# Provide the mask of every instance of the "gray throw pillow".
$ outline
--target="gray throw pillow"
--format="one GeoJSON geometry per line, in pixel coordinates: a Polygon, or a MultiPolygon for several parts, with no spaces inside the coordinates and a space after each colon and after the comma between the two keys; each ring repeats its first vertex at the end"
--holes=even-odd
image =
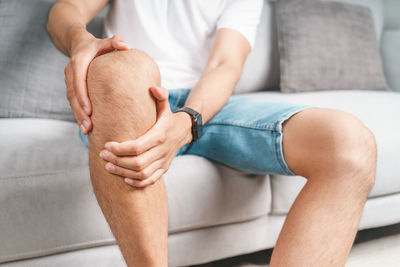
{"type": "Polygon", "coordinates": [[[366,7],[344,3],[334,2],[327,2],[316,0],[279,0],[277,7],[277,17],[280,61],[281,83],[281,91],[286,93],[322,90],[388,90],[384,75],[376,37],[372,15],[370,9],[366,7]]]}
{"type": "MultiPolygon", "coordinates": [[[[57,119],[75,121],[66,97],[64,79],[64,69],[69,59],[58,51],[51,41],[46,31],[46,24],[49,10],[55,0],[0,0],[0,7],[0,117],[10,118],[23,117],[57,119]]],[[[99,19],[89,27],[97,36],[101,35],[102,23],[99,19]]]]}

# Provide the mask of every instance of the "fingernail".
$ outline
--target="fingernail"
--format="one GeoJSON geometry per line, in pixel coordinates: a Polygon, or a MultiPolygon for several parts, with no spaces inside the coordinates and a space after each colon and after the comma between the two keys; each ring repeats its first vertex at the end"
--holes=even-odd
{"type": "Polygon", "coordinates": [[[83,106],[83,109],[88,116],[89,114],[89,108],[87,106],[83,106]]]}
{"type": "Polygon", "coordinates": [[[105,148],[109,151],[111,151],[111,144],[110,143],[106,143],[105,146],[105,148]]]}
{"type": "Polygon", "coordinates": [[[85,120],[83,120],[82,123],[83,127],[87,129],[89,125],[89,123],[85,120]]]}
{"type": "Polygon", "coordinates": [[[132,179],[126,178],[124,179],[125,183],[126,183],[130,185],[133,185],[132,179]]]}
{"type": "Polygon", "coordinates": [[[80,128],[82,133],[85,134],[84,131],[85,133],[86,129],[83,125],[82,123],[80,126],[80,128]]]}
{"type": "Polygon", "coordinates": [[[167,97],[168,91],[163,89],[164,88],[158,87],[157,88],[157,89],[162,96],[167,97]]]}
{"type": "Polygon", "coordinates": [[[118,42],[119,47],[120,46],[124,46],[129,47],[127,43],[123,42],[118,42]]]}
{"type": "Polygon", "coordinates": [[[110,171],[114,171],[115,169],[114,165],[110,163],[107,163],[105,167],[106,167],[106,170],[110,171]]]}
{"type": "Polygon", "coordinates": [[[108,160],[108,153],[104,151],[103,150],[100,154],[100,157],[104,159],[104,160],[108,160]]]}

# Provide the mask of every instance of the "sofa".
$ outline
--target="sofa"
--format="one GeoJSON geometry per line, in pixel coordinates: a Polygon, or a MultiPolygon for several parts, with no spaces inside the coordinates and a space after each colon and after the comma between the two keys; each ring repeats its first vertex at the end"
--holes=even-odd
{"type": "MultiPolygon", "coordinates": [[[[8,0],[0,2],[0,24],[19,16],[19,22],[7,27],[15,30],[7,35],[17,47],[5,46],[6,39],[1,39],[3,54],[0,54],[0,109],[1,113],[0,128],[0,266],[6,267],[27,266],[31,267],[46,266],[125,266],[124,261],[98,205],[91,186],[88,165],[88,150],[78,137],[78,129],[65,98],[62,70],[69,59],[55,49],[45,31],[45,21],[53,0],[8,0]],[[21,79],[26,85],[23,101],[9,93],[11,88],[19,90],[15,84],[21,79]],[[50,84],[55,91],[39,92],[37,88],[50,84]],[[42,101],[40,105],[26,102],[36,98],[42,101]],[[60,99],[57,106],[48,99],[60,99]],[[51,112],[52,108],[59,108],[62,112],[51,112]],[[17,113],[16,106],[23,110],[17,113]]],[[[266,249],[273,248],[290,207],[306,181],[304,178],[278,175],[256,175],[243,173],[198,156],[187,155],[175,158],[165,177],[168,198],[169,216],[169,266],[187,266],[266,249]]],[[[400,16],[400,2],[395,0],[340,0],[368,6],[372,11],[386,79],[391,91],[365,91],[357,90],[316,92],[285,94],[279,92],[279,57],[275,17],[275,1],[266,0],[255,46],[246,63],[242,77],[235,90],[235,94],[246,94],[250,97],[306,104],[343,110],[357,116],[375,135],[378,148],[378,160],[376,181],[367,201],[359,229],[380,227],[400,222],[400,16]]],[[[87,27],[97,36],[101,36],[104,11],[87,27]]]]}

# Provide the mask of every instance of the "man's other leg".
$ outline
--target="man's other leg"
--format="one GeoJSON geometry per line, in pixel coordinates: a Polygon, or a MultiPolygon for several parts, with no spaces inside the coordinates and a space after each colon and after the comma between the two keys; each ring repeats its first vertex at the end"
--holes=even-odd
{"type": "Polygon", "coordinates": [[[155,103],[149,91],[150,86],[160,86],[160,74],[157,66],[149,56],[142,52],[135,50],[108,53],[95,58],[89,67],[87,79],[89,96],[93,106],[93,113],[91,117],[93,124],[93,129],[89,135],[89,159],[91,178],[94,191],[100,206],[112,230],[128,266],[167,266],[167,253],[168,219],[166,192],[163,179],[143,189],[135,189],[124,183],[123,178],[112,174],[105,170],[105,162],[100,158],[99,154],[107,141],[123,141],[135,139],[146,132],[156,121],[156,110],[155,103]]]}
{"type": "Polygon", "coordinates": [[[270,267],[303,266],[307,267],[318,266],[344,266],[352,246],[367,197],[374,184],[376,164],[376,146],[373,134],[356,118],[346,113],[338,111],[325,109],[308,109],[295,115],[284,124],[283,131],[283,148],[286,161],[293,172],[308,179],[307,183],[298,196],[290,210],[273,253],[270,267]]]}

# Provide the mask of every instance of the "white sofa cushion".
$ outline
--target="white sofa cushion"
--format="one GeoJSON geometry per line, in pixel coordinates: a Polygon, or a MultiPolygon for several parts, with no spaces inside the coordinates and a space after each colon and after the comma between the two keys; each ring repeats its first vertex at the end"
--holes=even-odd
{"type": "MultiPolygon", "coordinates": [[[[91,186],[88,169],[87,150],[78,137],[77,127],[75,123],[42,119],[0,119],[0,205],[0,240],[7,240],[1,244],[0,255],[0,262],[105,244],[114,243],[113,237],[95,199],[91,186]]],[[[171,234],[210,226],[240,222],[254,219],[269,214],[271,203],[270,184],[268,176],[247,176],[226,167],[216,165],[206,159],[195,156],[182,156],[175,159],[165,177],[169,206],[169,229],[171,234]]]]}

